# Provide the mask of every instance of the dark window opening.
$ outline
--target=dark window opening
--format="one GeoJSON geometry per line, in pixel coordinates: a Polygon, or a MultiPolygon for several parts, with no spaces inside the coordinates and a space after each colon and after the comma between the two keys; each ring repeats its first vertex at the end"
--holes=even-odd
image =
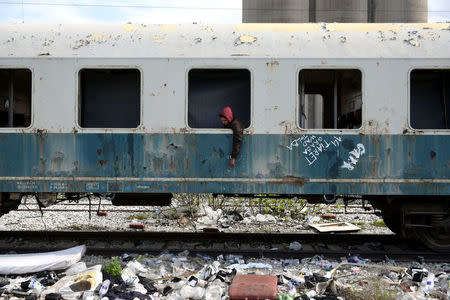
{"type": "Polygon", "coordinates": [[[335,70],[323,69],[318,70],[306,69],[300,71],[299,78],[300,110],[300,127],[307,129],[351,129],[360,128],[362,123],[362,75],[359,70],[351,69],[337,69],[335,70]]]}
{"type": "Polygon", "coordinates": [[[412,70],[410,80],[411,84],[410,89],[410,119],[411,127],[417,129],[448,129],[450,125],[449,119],[450,107],[450,70],[412,70]]]}
{"type": "Polygon", "coordinates": [[[251,85],[250,71],[245,69],[192,69],[188,75],[188,125],[192,128],[224,128],[220,120],[218,115],[224,107],[230,106],[233,112],[233,116],[241,121],[245,127],[250,127],[251,85]]]}
{"type": "Polygon", "coordinates": [[[133,69],[84,69],[79,72],[80,80],[80,84],[79,123],[81,127],[90,128],[135,128],[139,126],[140,122],[140,74],[139,70],[133,69]]]}
{"type": "Polygon", "coordinates": [[[0,127],[29,127],[31,123],[31,71],[27,69],[0,69],[0,127]]]}

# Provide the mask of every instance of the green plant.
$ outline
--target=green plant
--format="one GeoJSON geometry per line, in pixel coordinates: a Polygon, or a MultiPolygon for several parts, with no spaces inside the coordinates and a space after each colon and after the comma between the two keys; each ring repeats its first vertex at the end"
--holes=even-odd
{"type": "Polygon", "coordinates": [[[385,221],[376,221],[372,223],[373,226],[380,227],[386,227],[385,223],[383,222],[385,221]]]}
{"type": "Polygon", "coordinates": [[[294,199],[284,198],[270,198],[263,197],[259,198],[249,199],[249,206],[253,208],[256,213],[266,214],[270,214],[274,216],[283,217],[285,220],[289,218],[296,218],[303,214],[301,211],[306,205],[306,200],[302,199],[292,198],[294,199]]]}
{"type": "MultiPolygon", "coordinates": [[[[181,194],[175,194],[176,199],[179,207],[185,207],[186,209],[185,214],[189,217],[195,217],[200,206],[201,202],[207,198],[207,195],[203,194],[191,194],[183,193],[181,194]]],[[[171,207],[176,210],[174,206],[173,207],[173,202],[171,207]]],[[[208,203],[208,200],[203,202],[204,203],[208,203]]]]}
{"type": "Polygon", "coordinates": [[[131,215],[130,216],[126,218],[130,220],[134,219],[143,220],[150,218],[149,217],[146,213],[139,213],[141,214],[131,215]]]}
{"type": "Polygon", "coordinates": [[[205,196],[207,199],[208,206],[209,206],[214,210],[221,209],[223,210],[227,204],[229,198],[222,195],[217,195],[217,197],[215,197],[211,194],[206,194],[205,196]]]}
{"type": "Polygon", "coordinates": [[[118,261],[118,257],[115,257],[114,259],[107,263],[104,267],[104,272],[114,277],[116,277],[120,276],[122,272],[122,268],[119,262],[118,261]]]}

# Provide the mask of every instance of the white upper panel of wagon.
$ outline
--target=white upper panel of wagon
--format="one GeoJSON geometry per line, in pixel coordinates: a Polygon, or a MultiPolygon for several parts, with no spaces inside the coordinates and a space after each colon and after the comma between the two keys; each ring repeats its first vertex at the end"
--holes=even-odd
{"type": "Polygon", "coordinates": [[[449,58],[450,49],[450,24],[362,24],[311,23],[307,24],[250,24],[228,25],[154,25],[136,24],[114,25],[38,25],[18,24],[0,25],[0,57],[184,57],[223,58],[236,57],[266,57],[337,58],[378,58],[382,57],[403,58],[449,58]]]}

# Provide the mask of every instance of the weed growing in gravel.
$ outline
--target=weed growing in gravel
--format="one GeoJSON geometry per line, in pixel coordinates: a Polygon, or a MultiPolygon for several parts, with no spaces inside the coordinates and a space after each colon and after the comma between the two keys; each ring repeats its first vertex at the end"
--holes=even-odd
{"type": "Polygon", "coordinates": [[[259,201],[260,213],[269,214],[276,216],[288,218],[297,218],[302,210],[307,204],[306,200],[294,198],[289,198],[285,199],[281,198],[260,198],[259,201]]]}
{"type": "Polygon", "coordinates": [[[58,228],[61,230],[66,230],[83,231],[83,230],[100,231],[105,230],[105,226],[100,226],[88,224],[83,224],[79,225],[76,224],[72,225],[71,225],[58,228]]]}
{"type": "Polygon", "coordinates": [[[137,219],[140,220],[145,220],[149,218],[149,216],[145,213],[139,213],[141,214],[131,215],[126,218],[129,220],[137,219]]]}
{"type": "MultiPolygon", "coordinates": [[[[220,194],[216,197],[211,194],[175,194],[173,204],[170,210],[175,216],[179,217],[179,212],[176,211],[177,206],[186,208],[183,212],[187,217],[192,218],[196,217],[200,207],[204,206],[208,206],[215,210],[220,209],[226,213],[235,212],[241,213],[248,209],[250,213],[254,215],[259,214],[270,214],[274,216],[284,218],[282,220],[303,218],[313,210],[322,210],[322,207],[316,206],[312,208],[305,209],[307,205],[307,201],[303,199],[293,198],[270,198],[271,194],[267,199],[266,195],[261,195],[261,198],[231,197],[226,197],[220,194]]],[[[170,215],[170,211],[165,214],[170,215]]]]}
{"type": "Polygon", "coordinates": [[[176,210],[176,206],[181,207],[186,207],[186,209],[185,214],[191,217],[195,216],[200,206],[200,203],[205,199],[203,198],[208,197],[209,194],[196,194],[174,194],[174,199],[175,197],[176,201],[172,201],[172,204],[171,208],[176,210]]]}
{"type": "Polygon", "coordinates": [[[104,271],[110,275],[114,277],[116,277],[120,276],[122,272],[122,268],[119,262],[118,261],[118,257],[115,257],[112,261],[108,262],[104,267],[104,271]]]}
{"type": "Polygon", "coordinates": [[[370,224],[377,227],[386,227],[386,226],[384,222],[385,221],[376,221],[370,224]]]}
{"type": "Polygon", "coordinates": [[[222,196],[224,195],[219,195],[216,197],[215,198],[212,194],[208,194],[207,199],[207,204],[214,210],[221,209],[223,210],[226,205],[227,205],[229,201],[228,200],[229,198],[222,196]]]}
{"type": "Polygon", "coordinates": [[[270,214],[277,217],[281,217],[285,220],[289,219],[293,219],[304,218],[309,210],[307,207],[308,202],[304,199],[294,198],[258,198],[254,200],[257,205],[259,209],[258,213],[265,214],[270,214]]]}
{"type": "Polygon", "coordinates": [[[352,224],[359,226],[361,229],[366,229],[366,223],[364,222],[356,222],[352,224]]]}

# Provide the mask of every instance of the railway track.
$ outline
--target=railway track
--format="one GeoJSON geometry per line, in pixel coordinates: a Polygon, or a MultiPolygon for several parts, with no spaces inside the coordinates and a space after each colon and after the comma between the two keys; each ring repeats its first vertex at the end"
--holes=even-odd
{"type": "MultiPolygon", "coordinates": [[[[149,209],[102,209],[100,211],[105,212],[109,212],[130,213],[148,213],[153,211],[149,209]]],[[[43,212],[89,212],[89,209],[85,209],[81,208],[83,209],[42,209],[43,212]]],[[[343,214],[363,214],[372,215],[377,213],[372,211],[368,212],[350,212],[334,211],[330,211],[326,213],[329,214],[336,214],[334,215],[343,214]]],[[[35,209],[18,209],[15,211],[23,211],[40,212],[41,210],[37,208],[35,209]]],[[[96,209],[91,209],[91,212],[95,212],[99,210],[96,209]]]]}
{"type": "MultiPolygon", "coordinates": [[[[95,212],[99,210],[105,212],[132,213],[148,213],[155,210],[152,208],[142,208],[138,209],[132,208],[118,208],[121,206],[116,206],[110,203],[101,203],[100,208],[98,202],[93,202],[92,204],[86,203],[67,203],[61,204],[65,207],[61,208],[55,208],[51,206],[47,208],[41,208],[40,210],[36,203],[32,203],[29,207],[16,209],[15,211],[22,211],[40,212],[41,210],[44,212],[95,212]]],[[[379,213],[379,211],[373,209],[368,204],[365,209],[360,205],[348,205],[347,208],[351,211],[345,211],[339,210],[336,206],[330,205],[331,210],[326,213],[331,214],[337,215],[344,214],[363,214],[370,215],[379,213]],[[355,209],[359,209],[356,212],[355,209]]],[[[261,208],[257,205],[246,204],[246,207],[253,208],[261,208]]],[[[235,206],[231,205],[222,205],[226,208],[228,207],[232,208],[235,206]]]]}
{"type": "Polygon", "coordinates": [[[266,233],[232,233],[210,232],[147,232],[139,231],[133,232],[111,231],[0,231],[0,253],[7,253],[13,251],[20,253],[50,251],[62,249],[84,243],[87,247],[88,254],[103,255],[118,255],[124,253],[141,253],[158,254],[165,250],[175,253],[187,250],[192,254],[198,254],[214,256],[222,254],[238,254],[250,257],[290,258],[300,258],[321,255],[328,258],[339,258],[357,254],[375,261],[381,261],[388,258],[397,261],[403,261],[424,260],[428,262],[450,262],[450,254],[433,252],[412,240],[400,239],[394,235],[332,234],[298,234],[266,233]],[[288,245],[295,241],[301,243],[302,249],[297,251],[291,250],[288,245]]]}

